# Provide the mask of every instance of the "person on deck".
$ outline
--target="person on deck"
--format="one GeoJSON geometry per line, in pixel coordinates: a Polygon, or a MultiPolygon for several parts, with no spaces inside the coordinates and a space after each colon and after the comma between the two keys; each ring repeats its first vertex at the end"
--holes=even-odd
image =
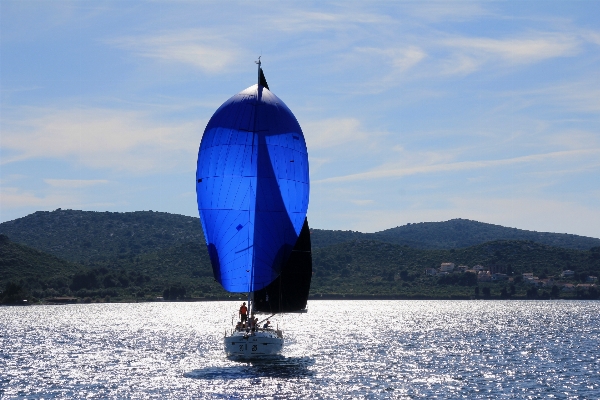
{"type": "Polygon", "coordinates": [[[267,320],[263,327],[263,329],[269,329],[270,327],[270,322],[271,321],[267,320]]]}
{"type": "Polygon", "coordinates": [[[248,310],[244,301],[239,310],[239,311],[241,322],[244,323],[247,321],[247,312],[248,310]]]}

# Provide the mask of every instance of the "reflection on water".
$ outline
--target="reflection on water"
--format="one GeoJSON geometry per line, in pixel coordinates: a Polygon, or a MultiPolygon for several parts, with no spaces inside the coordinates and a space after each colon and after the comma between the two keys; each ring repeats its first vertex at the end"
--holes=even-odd
{"type": "Polygon", "coordinates": [[[214,367],[214,366],[198,369],[185,373],[184,376],[188,378],[209,380],[214,379],[226,380],[241,379],[272,378],[281,378],[279,379],[310,377],[313,373],[308,367],[315,363],[310,357],[298,357],[270,356],[255,359],[248,361],[228,357],[231,361],[235,361],[240,365],[231,365],[220,367],[214,367]]]}
{"type": "Polygon", "coordinates": [[[0,398],[228,398],[520,398],[600,398],[600,318],[600,302],[560,301],[311,301],[308,314],[293,314],[273,319],[284,330],[285,346],[282,356],[249,361],[238,361],[224,357],[223,337],[237,311],[238,304],[229,302],[197,303],[97,304],[56,306],[0,307],[0,398]]]}

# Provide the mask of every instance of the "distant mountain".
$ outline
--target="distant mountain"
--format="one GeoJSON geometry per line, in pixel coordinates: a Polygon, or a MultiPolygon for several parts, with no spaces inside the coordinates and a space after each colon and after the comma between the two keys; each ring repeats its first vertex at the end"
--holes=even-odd
{"type": "Polygon", "coordinates": [[[59,209],[51,212],[39,211],[21,218],[0,224],[0,232],[10,237],[12,241],[24,244],[70,261],[89,265],[105,263],[111,260],[132,260],[142,254],[158,251],[189,242],[205,243],[199,219],[175,214],[147,211],[120,213],[67,210],[59,209]]]}
{"type": "Polygon", "coordinates": [[[463,219],[455,219],[443,222],[429,222],[409,224],[374,233],[364,233],[352,231],[338,231],[311,229],[311,239],[314,247],[319,248],[354,240],[374,240],[389,243],[398,244],[420,249],[441,249],[464,248],[491,241],[502,240],[526,240],[557,247],[586,250],[600,245],[600,239],[576,235],[529,231],[463,219]]]}
{"type": "MultiPolygon", "coordinates": [[[[166,213],[147,211],[121,213],[68,210],[58,210],[50,212],[40,211],[18,219],[0,224],[0,233],[6,234],[12,241],[32,247],[72,262],[93,266],[115,261],[133,262],[143,255],[190,243],[204,244],[204,238],[198,218],[166,213]]],[[[556,247],[584,250],[600,245],[600,239],[568,234],[535,232],[461,219],[447,221],[410,224],[374,233],[311,229],[312,246],[316,249],[356,240],[370,240],[407,246],[417,249],[441,249],[464,248],[495,240],[525,240],[556,247]]]]}
{"type": "MultiPolygon", "coordinates": [[[[18,302],[25,292],[28,298],[47,298],[57,296],[76,296],[83,301],[154,300],[158,295],[172,299],[187,297],[224,298],[237,296],[226,292],[214,280],[210,262],[196,218],[153,212],[129,213],[91,213],[79,211],[59,210],[51,213],[36,213],[16,221],[0,224],[1,231],[17,233],[21,240],[44,246],[51,251],[83,262],[72,262],[30,247],[12,242],[6,235],[0,234],[0,291],[23,290],[9,297],[18,302]]],[[[458,249],[421,249],[367,238],[382,236],[397,233],[399,228],[375,234],[314,230],[311,239],[319,244],[313,248],[313,281],[310,295],[353,296],[385,295],[406,298],[468,298],[476,294],[475,289],[481,286],[493,297],[503,297],[509,289],[512,297],[523,298],[531,295],[531,286],[519,280],[521,272],[532,272],[540,277],[557,276],[565,269],[574,269],[573,283],[585,281],[589,275],[598,276],[600,272],[600,246],[587,250],[568,249],[523,240],[498,240],[458,249]],[[443,277],[425,276],[424,268],[439,267],[443,261],[472,266],[478,263],[516,278],[514,282],[478,283],[471,274],[454,274],[443,277]]],[[[560,295],[569,298],[597,298],[598,292],[589,290],[560,295]]],[[[540,290],[541,296],[550,297],[550,288],[540,290]]]]}
{"type": "Polygon", "coordinates": [[[570,234],[565,234],[531,231],[511,228],[464,219],[454,219],[443,222],[429,222],[410,224],[371,234],[369,239],[399,244],[405,244],[412,247],[427,249],[440,249],[463,248],[472,246],[491,241],[504,240],[521,240],[530,241],[551,246],[583,250],[587,250],[593,247],[600,246],[600,239],[570,234]]]}

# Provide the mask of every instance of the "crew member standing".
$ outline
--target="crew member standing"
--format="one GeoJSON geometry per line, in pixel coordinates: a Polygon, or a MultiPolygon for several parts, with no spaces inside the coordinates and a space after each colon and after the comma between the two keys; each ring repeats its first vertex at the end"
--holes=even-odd
{"type": "Polygon", "coordinates": [[[247,321],[247,309],[246,304],[244,301],[239,310],[239,311],[241,322],[244,323],[247,321]]]}

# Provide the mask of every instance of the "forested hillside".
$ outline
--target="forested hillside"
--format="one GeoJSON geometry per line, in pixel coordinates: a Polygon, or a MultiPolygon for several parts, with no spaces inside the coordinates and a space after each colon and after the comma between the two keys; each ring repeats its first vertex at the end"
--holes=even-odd
{"type": "MultiPolygon", "coordinates": [[[[543,278],[553,276],[558,280],[562,271],[569,269],[576,271],[575,282],[582,282],[590,275],[598,276],[600,272],[600,246],[586,251],[558,248],[527,241],[494,241],[466,248],[445,250],[424,250],[374,241],[354,241],[319,249],[314,252],[314,278],[310,290],[315,293],[325,293],[340,292],[347,293],[403,295],[409,297],[447,297],[473,294],[473,287],[478,285],[477,279],[461,281],[465,276],[473,274],[453,274],[445,276],[426,276],[425,268],[439,268],[442,262],[451,262],[460,265],[472,266],[479,264],[506,274],[514,279],[518,293],[524,297],[529,286],[522,281],[521,277],[524,272],[531,272],[543,278]]],[[[500,288],[508,286],[509,282],[500,282],[485,285],[500,288]]]]}
{"type": "MultiPolygon", "coordinates": [[[[215,282],[198,218],[156,212],[110,213],[57,210],[53,212],[37,212],[26,217],[0,224],[0,287],[5,289],[0,298],[11,299],[23,296],[40,299],[62,296],[74,296],[87,301],[110,301],[151,300],[161,297],[169,299],[237,297],[226,292],[215,282]]],[[[588,276],[600,276],[600,246],[589,248],[597,239],[568,235],[528,232],[465,220],[454,220],[441,223],[412,224],[373,234],[345,231],[312,230],[313,254],[313,281],[311,287],[311,296],[390,296],[404,298],[470,298],[481,286],[489,295],[523,297],[530,295],[530,287],[520,279],[523,272],[531,272],[540,277],[558,277],[563,270],[574,270],[573,283],[584,282],[588,276]],[[430,276],[425,274],[425,268],[437,268],[444,262],[472,266],[479,264],[507,274],[511,281],[488,283],[479,283],[473,274],[430,276]],[[518,237],[533,236],[540,240],[491,240],[483,243],[487,238],[511,234],[518,237]],[[478,242],[466,248],[462,245],[471,242],[478,242]],[[541,243],[545,240],[552,242],[553,246],[541,243]]],[[[561,296],[585,296],[579,292],[561,296]]]]}
{"type": "Polygon", "coordinates": [[[447,249],[468,247],[495,240],[520,240],[531,241],[552,246],[583,250],[587,250],[593,247],[600,246],[600,239],[570,234],[529,231],[463,219],[455,219],[443,222],[427,222],[410,224],[386,230],[372,234],[370,239],[399,244],[406,244],[412,247],[434,249],[447,249]]]}
{"type": "Polygon", "coordinates": [[[52,212],[37,212],[22,218],[0,224],[0,232],[8,236],[12,241],[24,244],[73,262],[91,265],[100,264],[115,260],[131,260],[142,254],[168,248],[178,244],[192,242],[205,243],[199,219],[175,214],[148,211],[121,213],[81,211],[59,209],[52,212]]]}
{"type": "MultiPolygon", "coordinates": [[[[498,297],[502,291],[512,290],[512,296],[526,298],[531,287],[521,279],[522,272],[531,272],[543,278],[553,276],[557,278],[564,269],[576,270],[573,283],[583,282],[588,275],[600,275],[600,248],[584,251],[556,248],[531,242],[517,241],[497,241],[462,249],[440,250],[425,250],[374,241],[352,241],[314,250],[314,271],[311,296],[390,296],[404,298],[470,298],[479,287],[486,288],[498,297]],[[424,268],[439,267],[443,261],[472,266],[480,264],[505,273],[514,280],[510,282],[479,283],[473,274],[467,273],[442,276],[427,276],[424,268]]],[[[93,301],[152,300],[163,296],[168,299],[201,298],[236,298],[235,294],[227,293],[214,281],[211,266],[204,246],[196,242],[178,245],[152,253],[142,254],[132,259],[117,259],[92,266],[76,265],[22,245],[12,243],[3,235],[0,247],[0,284],[2,288],[11,283],[18,284],[32,297],[40,299],[58,296],[77,296],[82,300],[93,301]]]]}
{"type": "MultiPolygon", "coordinates": [[[[22,218],[0,224],[0,232],[8,236],[12,241],[30,246],[70,261],[90,265],[116,259],[132,260],[140,255],[191,242],[205,243],[199,219],[175,214],[147,211],[121,213],[63,210],[59,209],[51,212],[37,212],[22,218]]],[[[457,219],[449,221],[411,224],[374,233],[315,229],[316,222],[310,220],[312,245],[314,249],[356,240],[373,240],[421,249],[447,249],[467,247],[495,240],[527,240],[556,247],[586,250],[600,245],[600,239],[573,235],[527,231],[467,220],[457,219]]]]}

